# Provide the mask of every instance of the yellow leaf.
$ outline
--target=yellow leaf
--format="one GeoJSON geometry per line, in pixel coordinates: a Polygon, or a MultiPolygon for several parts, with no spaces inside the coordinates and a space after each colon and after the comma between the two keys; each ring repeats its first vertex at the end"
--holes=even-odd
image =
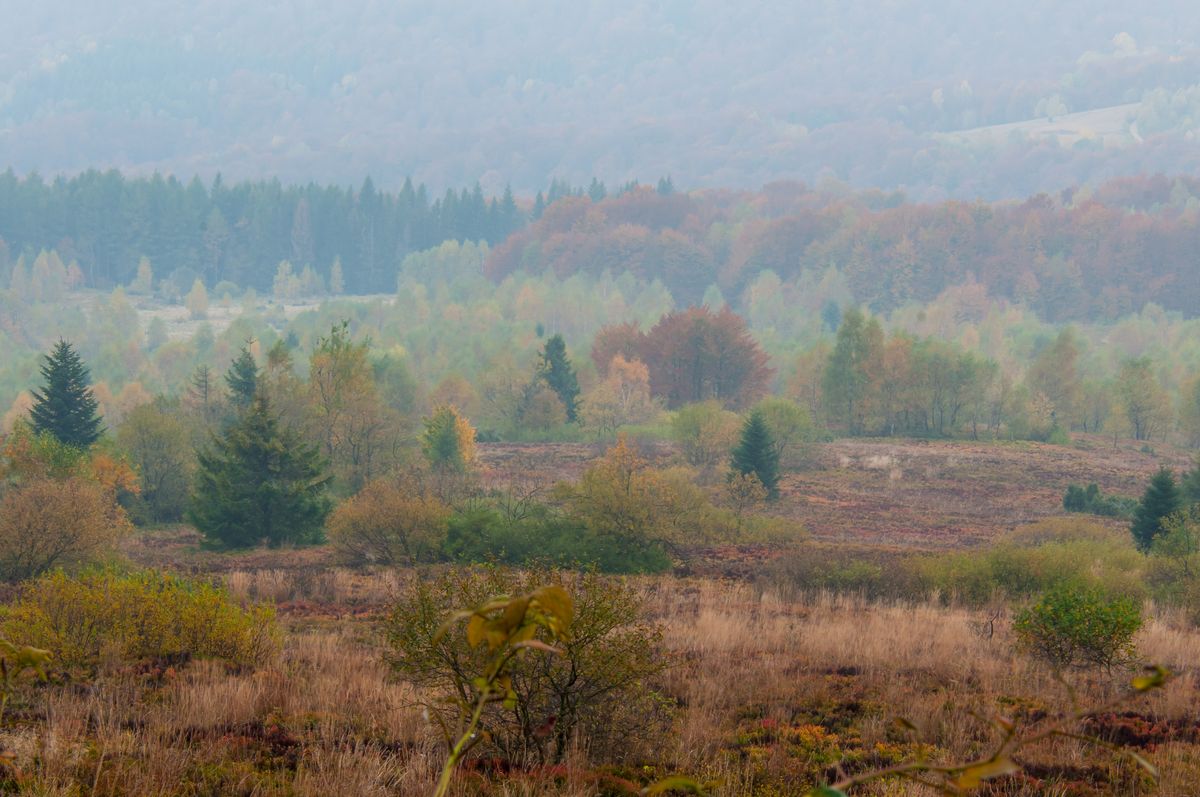
{"type": "Polygon", "coordinates": [[[494,626],[506,632],[506,635],[511,633],[520,626],[524,619],[530,602],[529,597],[511,599],[505,607],[502,615],[494,626]]]}
{"type": "Polygon", "coordinates": [[[1131,682],[1133,688],[1139,692],[1143,692],[1163,686],[1171,673],[1160,665],[1146,668],[1149,672],[1147,675],[1136,677],[1131,682]]]}
{"type": "Polygon", "coordinates": [[[543,610],[558,621],[560,628],[565,630],[572,623],[574,610],[573,601],[568,592],[560,586],[546,586],[535,591],[532,596],[543,610]]]}
{"type": "Polygon", "coordinates": [[[472,615],[466,627],[466,635],[468,643],[471,647],[476,647],[484,640],[485,628],[485,619],[479,615],[472,615]]]}
{"type": "Polygon", "coordinates": [[[1007,757],[1001,757],[986,762],[968,767],[953,781],[955,785],[963,789],[972,789],[977,787],[985,780],[1018,772],[1020,768],[1007,757]]]}

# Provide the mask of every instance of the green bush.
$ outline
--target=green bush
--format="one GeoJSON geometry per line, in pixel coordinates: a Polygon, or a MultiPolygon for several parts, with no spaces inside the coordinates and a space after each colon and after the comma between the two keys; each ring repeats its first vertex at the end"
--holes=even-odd
{"type": "Polygon", "coordinates": [[[1016,530],[983,551],[958,552],[927,556],[915,565],[926,591],[938,591],[945,596],[973,605],[981,605],[1000,595],[1015,599],[1041,594],[1059,584],[1072,581],[1087,581],[1099,584],[1113,592],[1139,597],[1146,591],[1141,579],[1146,562],[1132,545],[1128,536],[1080,518],[1052,518],[1016,530]]]}
{"type": "Polygon", "coordinates": [[[1102,492],[1097,484],[1091,483],[1086,488],[1075,484],[1069,485],[1064,495],[1062,503],[1065,510],[1069,512],[1094,514],[1099,516],[1132,519],[1138,504],[1136,499],[1121,496],[1107,495],[1102,492]]]}
{"type": "Polygon", "coordinates": [[[1014,622],[1014,629],[1020,646],[1057,669],[1101,667],[1111,671],[1115,667],[1129,664],[1137,656],[1133,638],[1143,622],[1139,602],[1127,596],[1112,596],[1097,586],[1084,583],[1063,583],[1045,593],[1038,602],[1018,613],[1014,622]]]}
{"type": "Polygon", "coordinates": [[[656,545],[640,548],[623,546],[614,540],[592,532],[583,523],[544,505],[534,505],[522,516],[510,517],[490,506],[477,507],[450,517],[444,552],[452,560],[464,563],[496,563],[514,565],[538,563],[559,567],[590,566],[609,573],[644,573],[663,572],[670,569],[671,561],[666,551],[656,545]]]}
{"type": "Polygon", "coordinates": [[[1191,612],[1193,621],[1200,623],[1200,506],[1194,506],[1188,510],[1177,513],[1163,520],[1160,534],[1154,538],[1147,563],[1146,581],[1154,598],[1164,603],[1185,607],[1191,612]]]}
{"type": "Polygon", "coordinates": [[[0,636],[18,645],[29,645],[54,651],[56,663],[70,669],[94,669],[104,662],[183,661],[192,658],[214,658],[239,666],[254,666],[271,657],[279,645],[272,607],[259,606],[243,609],[233,602],[223,589],[207,583],[180,578],[150,570],[123,573],[109,568],[70,576],[58,571],[24,584],[14,602],[0,609],[0,636]]]}
{"type": "MultiPolygon", "coordinates": [[[[517,572],[492,568],[452,570],[435,579],[413,583],[394,607],[385,625],[393,666],[403,678],[450,696],[482,669],[489,655],[487,647],[471,647],[461,627],[441,632],[450,610],[465,606],[478,606],[498,596],[523,595],[547,585],[560,584],[575,598],[575,612],[568,639],[559,643],[560,655],[517,658],[509,671],[516,701],[492,704],[483,717],[480,749],[517,764],[560,762],[574,741],[583,743],[594,761],[620,762],[657,742],[669,723],[668,708],[649,683],[669,665],[661,650],[662,632],[645,620],[640,592],[626,582],[592,573],[564,573],[543,569],[517,572]]],[[[455,709],[437,701],[428,708],[442,720],[452,720],[455,709]]]]}

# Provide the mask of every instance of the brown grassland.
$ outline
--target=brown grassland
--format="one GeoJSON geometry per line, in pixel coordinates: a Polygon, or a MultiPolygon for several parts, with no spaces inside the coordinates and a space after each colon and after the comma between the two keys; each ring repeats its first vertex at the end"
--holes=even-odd
{"type": "MultiPolygon", "coordinates": [[[[729,554],[742,560],[736,567],[722,567],[720,550],[700,557],[699,574],[635,578],[651,618],[661,624],[671,667],[650,686],[676,706],[669,728],[604,759],[579,746],[562,765],[517,772],[492,759],[474,759],[457,780],[454,793],[500,795],[621,795],[620,782],[646,783],[676,771],[719,782],[720,795],[793,795],[838,772],[881,767],[923,754],[935,760],[963,760],[987,751],[995,733],[986,718],[999,714],[1030,723],[1070,710],[1069,691],[1042,666],[1013,648],[1010,611],[977,611],[937,598],[879,603],[750,577],[770,552],[749,547],[729,554]],[[893,722],[901,716],[920,729],[919,739],[893,722]]],[[[237,670],[202,660],[133,667],[114,662],[90,682],[38,684],[22,690],[10,705],[4,741],[23,794],[56,795],[430,795],[446,750],[420,705],[432,696],[395,677],[388,668],[379,622],[414,570],[349,570],[336,566],[327,548],[223,554],[199,550],[194,532],[167,529],[138,536],[126,550],[133,561],[222,580],[237,600],[275,602],[284,634],[280,654],[257,670],[237,670]]],[[[976,545],[1022,523],[1056,514],[1064,483],[1096,481],[1107,490],[1132,494],[1159,463],[1182,464],[1182,455],[1153,456],[1095,440],[1085,449],[957,443],[837,442],[824,447],[817,466],[788,475],[777,511],[821,542],[931,548],[976,545]]],[[[1116,711],[1090,716],[1079,730],[1134,748],[1162,770],[1156,786],[1128,758],[1069,739],[1041,744],[1018,754],[1024,773],[992,781],[984,793],[994,795],[1197,794],[1200,790],[1200,694],[1196,689],[1200,634],[1182,615],[1148,606],[1148,620],[1137,637],[1141,657],[1175,672],[1167,687],[1116,711]]],[[[588,446],[485,446],[482,455],[492,477],[541,461],[536,478],[575,477],[591,455],[588,446]]],[[[1082,703],[1096,707],[1113,698],[1127,678],[1094,672],[1071,676],[1082,703]]],[[[928,794],[922,786],[890,781],[859,788],[855,794],[928,794]]]]}

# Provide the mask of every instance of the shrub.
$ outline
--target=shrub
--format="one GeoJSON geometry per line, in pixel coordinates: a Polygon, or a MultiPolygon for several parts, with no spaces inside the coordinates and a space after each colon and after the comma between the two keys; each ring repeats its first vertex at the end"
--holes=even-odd
{"type": "Polygon", "coordinates": [[[1095,514],[1099,516],[1131,519],[1139,503],[1135,499],[1119,496],[1107,495],[1102,492],[1097,484],[1091,483],[1086,488],[1075,484],[1069,485],[1063,497],[1063,507],[1067,512],[1095,514]]]}
{"type": "Polygon", "coordinates": [[[655,470],[621,437],[616,445],[586,469],[576,484],[559,484],[555,494],[563,502],[569,516],[579,521],[589,532],[614,544],[633,550],[670,549],[676,550],[685,545],[705,542],[714,529],[705,519],[713,510],[704,493],[692,483],[688,472],[677,469],[655,470]]]}
{"type": "Polygon", "coordinates": [[[927,592],[933,590],[973,605],[985,604],[998,594],[1014,598],[1033,596],[1068,581],[1092,581],[1112,591],[1136,597],[1144,592],[1141,577],[1145,561],[1130,543],[1128,536],[1080,518],[1054,518],[1017,529],[983,551],[958,552],[929,556],[918,562],[916,567],[927,592]]]}
{"type": "Polygon", "coordinates": [[[126,573],[106,569],[89,571],[73,578],[57,571],[25,584],[14,602],[0,610],[0,636],[18,645],[29,645],[54,651],[55,661],[68,668],[93,669],[105,661],[181,661],[193,658],[215,658],[238,666],[253,666],[269,658],[279,646],[272,608],[263,605],[244,609],[232,602],[224,589],[205,583],[176,577],[149,570],[126,573]]]}
{"type": "Polygon", "coordinates": [[[671,436],[679,446],[685,460],[688,464],[701,469],[712,469],[726,461],[730,451],[737,441],[741,423],[737,415],[725,409],[716,400],[685,405],[676,411],[671,420],[671,436]]]}
{"type": "MultiPolygon", "coordinates": [[[[570,638],[559,643],[561,655],[521,658],[511,666],[511,685],[517,700],[495,703],[484,712],[480,746],[517,764],[561,762],[573,740],[582,742],[596,761],[618,761],[639,753],[639,744],[648,741],[667,720],[664,703],[651,688],[650,680],[669,666],[661,651],[662,633],[643,619],[642,599],[637,590],[625,582],[590,574],[564,574],[543,569],[523,572],[487,568],[451,571],[434,580],[414,582],[393,609],[385,627],[395,670],[414,683],[453,695],[458,684],[469,683],[488,655],[487,650],[470,646],[460,628],[441,633],[448,612],[455,607],[480,605],[497,596],[527,594],[544,585],[561,583],[576,600],[570,638]]],[[[435,703],[428,708],[444,719],[450,716],[445,703],[435,703]]]]}
{"type": "Polygon", "coordinates": [[[1056,669],[1102,667],[1107,670],[1130,663],[1137,653],[1132,637],[1141,628],[1142,620],[1139,602],[1127,596],[1111,596],[1097,586],[1081,583],[1063,583],[1044,594],[1038,602],[1020,612],[1014,622],[1014,630],[1021,646],[1056,669]]]}
{"type": "Polygon", "coordinates": [[[105,556],[131,527],[123,510],[117,505],[111,492],[95,482],[76,477],[61,480],[39,479],[10,490],[0,503],[0,578],[11,581],[22,580],[42,573],[53,567],[75,565],[105,556]]]}
{"type": "Polygon", "coordinates": [[[329,539],[344,557],[353,562],[371,562],[385,564],[428,562],[440,558],[445,541],[450,509],[436,498],[423,494],[415,484],[382,479],[370,483],[358,493],[338,506],[326,522],[329,539]]]}
{"type": "Polygon", "coordinates": [[[514,565],[542,564],[560,567],[594,567],[602,572],[617,573],[650,573],[670,570],[671,558],[661,546],[636,547],[624,546],[610,538],[593,533],[581,522],[544,505],[534,505],[522,517],[510,517],[486,505],[450,517],[444,550],[449,558],[466,563],[498,563],[514,565]]]}
{"type": "Polygon", "coordinates": [[[1194,506],[1188,510],[1177,513],[1163,520],[1160,534],[1154,539],[1147,565],[1146,580],[1152,593],[1157,600],[1186,607],[1190,610],[1194,621],[1200,622],[1200,506],[1194,506]]]}

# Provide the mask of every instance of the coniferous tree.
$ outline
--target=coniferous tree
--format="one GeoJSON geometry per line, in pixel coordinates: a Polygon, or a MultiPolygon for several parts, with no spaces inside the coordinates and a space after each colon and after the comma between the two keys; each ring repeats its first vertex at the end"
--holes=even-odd
{"type": "Polygon", "coordinates": [[[325,491],[331,477],[324,472],[326,464],[314,447],[304,443],[294,432],[281,427],[266,397],[258,395],[244,414],[220,436],[215,435],[208,450],[199,452],[196,488],[188,514],[189,519],[209,540],[231,548],[265,543],[275,546],[285,543],[311,543],[321,541],[323,521],[331,506],[325,491]]]}
{"type": "Polygon", "coordinates": [[[230,391],[232,403],[241,410],[251,405],[256,394],[258,385],[258,367],[249,349],[249,343],[241,348],[239,355],[231,365],[225,376],[225,380],[230,391]]]}
{"type": "Polygon", "coordinates": [[[754,474],[767,491],[769,498],[778,498],[779,465],[779,454],[763,416],[760,412],[755,411],[745,421],[738,444],[733,448],[731,466],[733,473],[745,475],[754,474]]]}
{"type": "Polygon", "coordinates": [[[1131,532],[1138,548],[1143,551],[1148,551],[1161,529],[1162,520],[1180,510],[1183,503],[1173,473],[1167,468],[1163,467],[1152,477],[1136,510],[1131,528],[1131,532]]]}
{"type": "Polygon", "coordinates": [[[86,449],[102,435],[101,420],[97,412],[98,404],[91,390],[89,372],[70,343],[60,339],[51,353],[47,355],[41,369],[45,384],[41,392],[33,391],[34,405],[31,410],[31,417],[35,431],[49,433],[63,444],[86,449]]]}
{"type": "Polygon", "coordinates": [[[565,342],[560,334],[555,334],[546,341],[538,368],[539,375],[558,396],[565,408],[567,421],[572,423],[576,420],[578,408],[579,387],[576,373],[567,355],[565,342]]]}
{"type": "Polygon", "coordinates": [[[1183,502],[1188,505],[1200,504],[1200,457],[1197,458],[1192,469],[1183,475],[1180,485],[1183,502]]]}

